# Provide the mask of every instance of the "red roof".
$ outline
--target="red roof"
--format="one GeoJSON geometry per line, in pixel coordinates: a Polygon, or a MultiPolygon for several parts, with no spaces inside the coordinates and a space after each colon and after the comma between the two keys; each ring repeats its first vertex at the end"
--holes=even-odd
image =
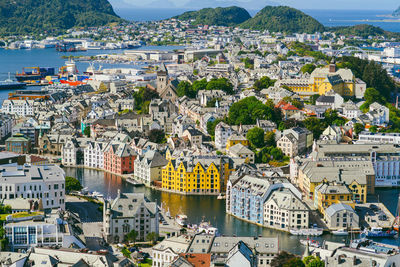
{"type": "Polygon", "coordinates": [[[187,253],[181,253],[180,256],[182,257],[190,263],[195,267],[209,267],[211,264],[211,254],[205,254],[187,253]]]}
{"type": "Polygon", "coordinates": [[[285,110],[300,110],[294,106],[290,104],[287,104],[283,106],[282,109],[285,110]]]}

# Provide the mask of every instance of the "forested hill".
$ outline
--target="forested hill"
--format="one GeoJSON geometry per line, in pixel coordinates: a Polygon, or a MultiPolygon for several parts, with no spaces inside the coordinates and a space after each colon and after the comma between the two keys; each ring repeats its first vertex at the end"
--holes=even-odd
{"type": "Polygon", "coordinates": [[[252,18],[248,20],[241,24],[241,27],[250,29],[255,30],[267,30],[271,32],[300,33],[307,33],[324,32],[324,26],[315,19],[299,10],[290,7],[284,6],[267,6],[261,10],[252,18]]]}
{"type": "Polygon", "coordinates": [[[106,0],[0,0],[0,34],[22,34],[51,32],[58,33],[63,30],[78,26],[101,26],[113,22],[121,22],[122,20],[115,13],[110,3],[106,0]]]}
{"type": "Polygon", "coordinates": [[[222,8],[221,7],[215,8],[206,8],[196,11],[189,11],[173,18],[181,20],[194,20],[193,24],[197,25],[199,24],[206,25],[229,26],[236,26],[247,20],[252,18],[246,9],[235,6],[230,7],[222,8]]]}

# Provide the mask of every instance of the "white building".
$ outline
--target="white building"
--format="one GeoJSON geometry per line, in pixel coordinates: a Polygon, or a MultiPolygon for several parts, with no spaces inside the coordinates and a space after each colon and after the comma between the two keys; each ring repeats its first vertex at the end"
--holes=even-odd
{"type": "Polygon", "coordinates": [[[187,251],[192,239],[189,236],[184,235],[177,237],[172,237],[164,240],[152,248],[152,261],[153,259],[152,266],[155,267],[160,267],[169,266],[178,258],[180,253],[184,253],[187,251]]]}
{"type": "Polygon", "coordinates": [[[115,243],[123,242],[125,236],[134,229],[138,233],[137,240],[144,240],[148,234],[153,232],[157,234],[159,233],[159,211],[156,202],[149,202],[143,193],[122,193],[118,190],[117,198],[111,202],[107,201],[104,202],[103,229],[104,237],[108,242],[115,243]]]}
{"type": "Polygon", "coordinates": [[[353,229],[359,229],[359,218],[357,214],[350,205],[339,203],[338,204],[334,204],[328,207],[325,212],[325,221],[329,229],[344,229],[348,228],[353,229]]]}
{"type": "Polygon", "coordinates": [[[396,145],[400,144],[400,133],[374,133],[367,131],[363,131],[359,134],[359,138],[357,142],[359,144],[396,144],[396,145]]]}
{"type": "Polygon", "coordinates": [[[347,118],[348,119],[356,118],[362,114],[361,110],[359,108],[355,103],[350,100],[343,104],[343,116],[347,118]]]}
{"type": "Polygon", "coordinates": [[[0,199],[14,199],[18,198],[35,199],[41,198],[43,209],[56,209],[58,208],[65,209],[65,173],[59,166],[53,165],[34,166],[26,165],[23,166],[19,165],[2,165],[0,168],[0,199]]]}
{"type": "Polygon", "coordinates": [[[77,157],[78,145],[75,139],[69,139],[63,145],[61,153],[62,163],[65,166],[76,166],[77,164],[77,157]]]}
{"type": "Polygon", "coordinates": [[[215,146],[219,149],[224,149],[226,146],[228,138],[233,134],[232,128],[230,126],[223,122],[221,122],[217,124],[215,128],[215,146]]]}
{"type": "Polygon", "coordinates": [[[101,142],[96,141],[94,142],[89,142],[87,146],[84,149],[84,166],[91,168],[103,169],[104,167],[104,155],[103,150],[105,146],[105,144],[101,142]]]}
{"type": "Polygon", "coordinates": [[[4,138],[12,132],[12,128],[15,121],[14,120],[12,116],[13,115],[4,114],[0,114],[0,140],[4,138]]]}
{"type": "Polygon", "coordinates": [[[293,189],[284,188],[280,188],[272,193],[264,203],[264,224],[268,227],[287,231],[291,229],[297,229],[308,228],[309,224],[309,210],[306,204],[301,200],[302,196],[301,192],[296,189],[292,192],[293,189]]]}
{"type": "Polygon", "coordinates": [[[14,114],[25,117],[28,116],[33,116],[33,107],[34,101],[32,100],[9,100],[7,99],[3,101],[1,112],[8,114],[14,114]]]}
{"type": "Polygon", "coordinates": [[[135,179],[139,180],[147,185],[151,185],[153,181],[157,181],[161,180],[161,174],[162,168],[169,162],[158,152],[154,151],[150,151],[146,152],[144,156],[139,156],[135,159],[134,164],[134,173],[135,179]]]}

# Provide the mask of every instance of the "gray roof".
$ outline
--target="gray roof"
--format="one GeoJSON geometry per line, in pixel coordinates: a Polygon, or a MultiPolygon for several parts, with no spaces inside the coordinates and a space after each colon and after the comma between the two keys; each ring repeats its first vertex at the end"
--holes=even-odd
{"type": "Polygon", "coordinates": [[[111,207],[114,217],[131,217],[135,215],[141,207],[145,207],[151,214],[155,214],[157,211],[157,206],[155,202],[149,202],[143,193],[119,193],[116,199],[112,202],[111,207]]]}
{"type": "Polygon", "coordinates": [[[334,204],[328,207],[325,212],[326,212],[326,215],[330,216],[330,217],[334,215],[336,212],[341,211],[347,210],[349,212],[354,212],[354,211],[351,206],[341,203],[337,203],[339,204],[334,204]]]}
{"type": "Polygon", "coordinates": [[[228,253],[233,247],[237,245],[239,241],[243,241],[249,248],[254,249],[259,253],[278,253],[279,248],[278,245],[278,237],[238,237],[229,237],[221,236],[219,237],[215,237],[210,252],[211,254],[220,253],[228,253]]]}

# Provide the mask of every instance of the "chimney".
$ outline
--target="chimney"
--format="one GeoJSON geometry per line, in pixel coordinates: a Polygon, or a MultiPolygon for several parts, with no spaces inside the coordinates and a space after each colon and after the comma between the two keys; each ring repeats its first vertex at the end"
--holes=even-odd
{"type": "Polygon", "coordinates": [[[355,256],[353,256],[353,265],[354,267],[357,263],[357,257],[355,256]]]}
{"type": "Polygon", "coordinates": [[[335,58],[332,58],[332,60],[329,66],[329,72],[331,73],[335,73],[336,71],[336,67],[335,58]]]}

